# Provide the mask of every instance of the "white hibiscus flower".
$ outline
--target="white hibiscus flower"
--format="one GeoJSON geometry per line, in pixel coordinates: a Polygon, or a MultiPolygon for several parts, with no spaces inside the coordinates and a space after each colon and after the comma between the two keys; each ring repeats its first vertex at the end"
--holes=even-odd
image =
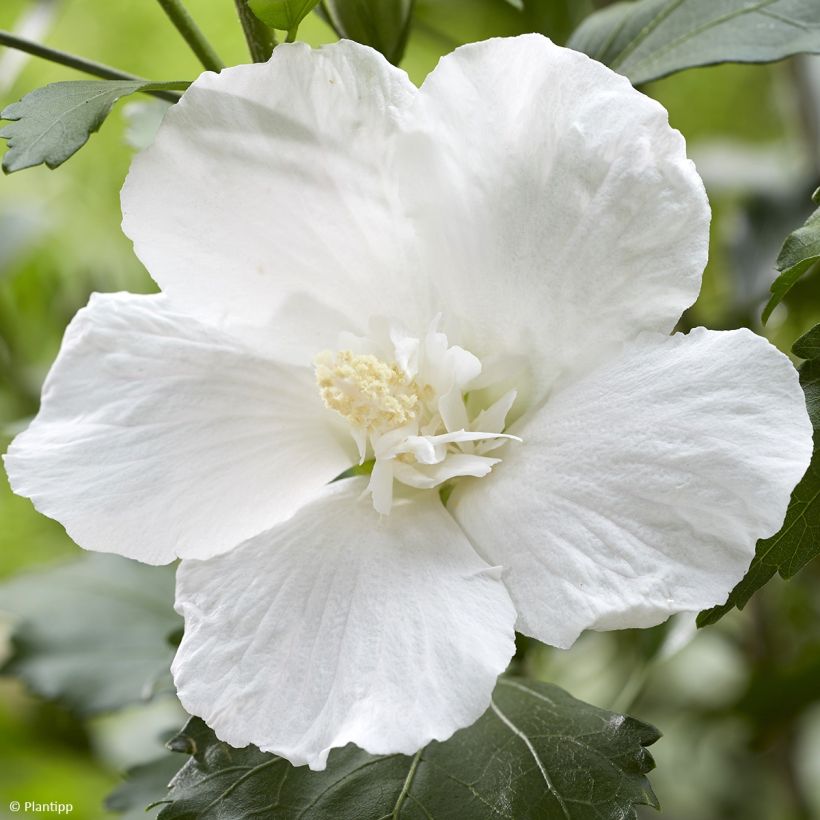
{"type": "Polygon", "coordinates": [[[600,64],[535,35],[468,45],[445,58],[420,89],[373,50],[346,41],[315,51],[299,44],[278,46],[270,62],[203,74],[168,113],[153,145],[135,160],[123,192],[124,227],[162,295],[98,294],[71,324],[43,392],[42,410],[5,456],[11,484],[85,547],[161,564],[181,557],[176,601],[187,628],[172,669],[182,704],[235,747],[251,743],[320,770],[331,748],[353,742],[373,753],[410,752],[477,719],[513,652],[514,628],[555,646],[568,647],[584,629],[644,627],[721,602],[746,569],[756,542],[781,526],[790,492],[810,461],[811,431],[796,373],[786,357],[747,330],[669,335],[682,311],[696,298],[706,257],[709,213],[703,187],[662,107],[600,64]],[[359,463],[372,473],[332,480],[359,463]]]}

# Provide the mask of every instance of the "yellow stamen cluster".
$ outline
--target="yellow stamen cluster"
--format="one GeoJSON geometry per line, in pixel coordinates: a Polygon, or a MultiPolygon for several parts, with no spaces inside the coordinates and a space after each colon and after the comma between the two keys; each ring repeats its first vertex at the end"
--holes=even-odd
{"type": "Polygon", "coordinates": [[[418,388],[414,381],[409,381],[396,363],[388,363],[370,354],[357,355],[350,351],[328,352],[318,355],[314,363],[317,382],[321,396],[326,406],[340,414],[357,427],[371,431],[384,431],[402,426],[414,418],[420,401],[418,388]]]}

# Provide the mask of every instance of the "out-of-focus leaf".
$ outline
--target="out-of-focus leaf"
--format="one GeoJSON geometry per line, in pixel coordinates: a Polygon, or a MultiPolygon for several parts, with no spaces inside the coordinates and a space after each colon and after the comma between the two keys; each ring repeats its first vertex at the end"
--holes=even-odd
{"type": "Polygon", "coordinates": [[[439,0],[416,0],[413,16],[413,45],[415,49],[431,49],[437,60],[443,50],[449,51],[462,44],[481,40],[496,36],[511,36],[526,32],[526,27],[523,15],[510,4],[496,0],[448,0],[444,3],[439,0]]]}
{"type": "Polygon", "coordinates": [[[805,52],[820,53],[820,4],[814,0],[636,0],[614,4],[588,17],[570,38],[567,46],[584,52],[628,77],[635,84],[645,83],[688,68],[725,62],[768,62],[805,52]]]}
{"type": "Polygon", "coordinates": [[[100,713],[148,698],[158,689],[170,688],[169,668],[173,653],[167,637],[180,628],[181,618],[173,611],[174,577],[172,568],[148,566],[111,555],[89,554],[75,561],[19,576],[0,586],[0,609],[20,618],[13,633],[14,652],[2,672],[19,676],[39,695],[60,701],[81,714],[100,713]]]}
{"type": "Polygon", "coordinates": [[[314,7],[319,4],[319,0],[248,0],[248,5],[253,13],[261,20],[273,29],[281,30],[294,33],[301,22],[314,7]]]}
{"type": "Polygon", "coordinates": [[[323,15],[340,38],[347,38],[372,47],[379,51],[392,63],[398,64],[404,53],[412,22],[415,0],[325,0],[322,4],[323,15]]]}
{"type": "MultiPolygon", "coordinates": [[[[41,239],[48,224],[46,216],[40,208],[27,204],[21,204],[14,209],[0,210],[0,281],[7,272],[10,266],[20,254],[24,253],[41,239]]],[[[0,329],[0,336],[4,335],[0,329]]]]}
{"type": "Polygon", "coordinates": [[[122,815],[121,820],[138,820],[155,816],[158,808],[149,814],[145,813],[147,808],[165,797],[168,785],[180,768],[180,759],[175,754],[166,754],[154,760],[134,767],[126,772],[125,781],[105,798],[105,808],[112,812],[122,815]]]}
{"type": "Polygon", "coordinates": [[[795,658],[776,664],[761,665],[755,669],[746,689],[734,706],[734,710],[750,719],[757,741],[770,744],[774,736],[793,731],[795,719],[818,702],[817,683],[820,678],[820,645],[809,642],[795,658]]]}
{"type": "Polygon", "coordinates": [[[13,121],[0,131],[0,138],[8,140],[8,149],[3,157],[2,168],[6,174],[45,163],[49,168],[56,168],[78,151],[87,141],[92,133],[99,129],[116,101],[122,97],[141,91],[184,90],[188,84],[184,82],[153,83],[145,81],[102,80],[55,82],[32,91],[19,101],[4,108],[0,114],[0,119],[13,121]]]}
{"type": "Polygon", "coordinates": [[[636,817],[635,805],[658,805],[645,774],[655,766],[647,747],[660,737],[654,727],[577,701],[555,685],[502,678],[494,693],[491,707],[477,723],[442,743],[434,742],[412,758],[401,755],[373,757],[350,745],[331,754],[327,770],[315,773],[251,746],[236,750],[219,741],[201,720],[194,718],[168,746],[192,755],[173,782],[159,820],[274,817],[278,820],[372,820],[392,818],[403,820],[552,820],[623,820],[636,817]]]}
{"type": "MultiPolygon", "coordinates": [[[[794,355],[809,362],[815,360],[820,359],[820,325],[817,325],[810,330],[795,342],[792,348],[794,355]]],[[[820,409],[813,407],[809,402],[809,410],[815,420],[820,413],[820,409]]],[[[820,417],[814,422],[816,426],[820,425],[820,417]]],[[[804,392],[807,389],[804,383],[804,392]]]]}
{"type": "Polygon", "coordinates": [[[527,30],[542,33],[558,43],[565,43],[571,33],[595,8],[590,0],[522,0],[521,7],[527,30]]]}
{"type": "Polygon", "coordinates": [[[793,492],[782,529],[772,537],[758,541],[755,556],[746,574],[732,591],[724,604],[701,612],[697,618],[698,627],[713,624],[733,608],[743,609],[754,593],[769,581],[777,571],[784,579],[790,578],[820,553],[820,326],[818,324],[793,345],[795,355],[806,358],[799,371],[807,406],[814,430],[814,450],[809,468],[793,492]]]}
{"type": "MultiPolygon", "coordinates": [[[[776,267],[780,274],[771,285],[772,295],[763,312],[762,319],[765,324],[774,309],[801,277],[813,267],[820,259],[820,207],[809,218],[803,226],[792,233],[787,237],[777,258],[776,267]]],[[[812,196],[815,204],[820,205],[820,188],[812,196]]]]}

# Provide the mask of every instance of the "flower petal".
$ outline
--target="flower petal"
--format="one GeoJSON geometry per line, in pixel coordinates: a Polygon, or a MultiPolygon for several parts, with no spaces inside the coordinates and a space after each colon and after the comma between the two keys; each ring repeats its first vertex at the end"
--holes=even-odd
{"type": "Polygon", "coordinates": [[[377,313],[410,238],[399,239],[410,228],[406,220],[397,219],[395,187],[387,182],[398,110],[418,93],[407,77],[372,49],[346,41],[314,51],[303,44],[281,44],[267,63],[235,66],[217,74],[204,72],[168,112],[152,146],[135,159],[122,193],[123,229],[133,240],[136,252],[160,287],[187,310],[210,322],[244,325],[245,336],[264,346],[293,344],[292,335],[278,332],[288,318],[305,340],[307,358],[334,343],[340,331],[365,331],[369,314],[377,313]]]}
{"type": "Polygon", "coordinates": [[[541,360],[534,369],[536,378],[547,385],[564,370],[584,371],[601,353],[645,330],[671,331],[684,308],[694,302],[707,256],[709,209],[701,180],[686,155],[683,137],[668,126],[666,111],[658,103],[633,89],[625,78],[579,53],[556,46],[538,34],[469,44],[444,57],[425,83],[406,121],[415,120],[402,152],[402,194],[420,237],[420,271],[435,279],[445,311],[457,311],[474,327],[471,339],[445,328],[452,338],[480,356],[504,350],[530,351],[541,360]]]}
{"type": "Polygon", "coordinates": [[[187,711],[202,717],[223,740],[237,747],[252,743],[314,769],[323,769],[330,749],[352,742],[373,754],[412,753],[433,739],[442,740],[475,720],[487,708],[497,675],[504,670],[514,650],[514,610],[497,571],[481,561],[435,495],[396,505],[389,517],[380,518],[363,494],[364,478],[336,482],[287,522],[251,540],[228,555],[207,562],[183,561],[178,572],[177,608],[185,616],[185,634],[172,668],[179,696],[187,711]]]}
{"type": "Polygon", "coordinates": [[[456,488],[449,507],[485,559],[505,566],[505,579],[519,614],[518,629],[551,644],[569,647],[584,628],[609,629],[652,626],[678,611],[695,611],[722,602],[749,565],[757,539],[776,533],[783,521],[791,491],[807,467],[812,451],[811,428],[795,369],[784,355],[750,331],[712,332],[699,329],[686,336],[663,337],[645,333],[620,356],[549,399],[518,432],[525,443],[508,447],[502,463],[486,479],[456,488]]]}
{"type": "Polygon", "coordinates": [[[59,356],[44,386],[41,411],[28,429],[14,440],[4,460],[14,492],[31,498],[39,511],[62,522],[75,542],[88,549],[122,554],[149,563],[167,563],[177,556],[206,558],[226,550],[289,516],[320,487],[355,461],[348,435],[337,432],[319,398],[311,370],[281,365],[250,353],[243,344],[173,309],[164,296],[95,295],[69,326],[59,356]]]}

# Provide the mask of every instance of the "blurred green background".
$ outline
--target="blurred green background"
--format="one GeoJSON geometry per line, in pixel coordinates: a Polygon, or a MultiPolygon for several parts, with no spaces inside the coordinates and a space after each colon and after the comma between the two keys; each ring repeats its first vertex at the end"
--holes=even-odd
{"type": "MultiPolygon", "coordinates": [[[[666,817],[681,820],[820,818],[820,569],[812,564],[788,584],[775,579],[745,609],[691,639],[692,625],[682,621],[647,633],[588,634],[568,653],[526,643],[523,661],[529,673],[557,683],[596,705],[623,709],[658,726],[665,735],[653,749],[659,767],[652,778],[666,817]]],[[[820,320],[820,281],[812,275],[795,287],[764,329],[758,323],[781,242],[811,211],[810,194],[820,179],[820,58],[801,58],[769,66],[729,66],[692,70],[644,88],[668,108],[672,125],[682,131],[709,191],[714,211],[711,258],[700,299],[681,324],[725,328],[749,325],[787,351],[794,339],[820,320]]],[[[38,167],[0,180],[0,451],[36,410],[41,381],[57,350],[64,327],[92,290],[149,291],[154,287],[121,232],[118,193],[136,144],[144,141],[163,108],[145,97],[118,107],[89,145],[55,172],[38,167]]],[[[183,721],[177,705],[167,694],[115,714],[81,720],[67,708],[35,698],[14,677],[0,677],[0,818],[10,799],[71,802],[76,820],[106,817],[101,802],[127,767],[159,755],[161,738],[183,721]]],[[[158,80],[193,79],[199,66],[156,2],[88,0],[2,0],[0,28],[19,31],[58,47],[158,80]]],[[[404,66],[419,83],[441,55],[462,42],[518,32],[533,26],[507,0],[420,0],[404,66]]],[[[30,503],[12,495],[0,477],[0,579],[81,554],[59,526],[35,513],[30,503]]],[[[188,6],[227,64],[246,61],[245,44],[230,0],[190,0],[188,6]]],[[[81,77],[73,71],[0,49],[0,106],[47,82],[81,77]]],[[[556,0],[537,23],[559,43],[593,2],[556,0]]],[[[300,37],[316,45],[336,38],[315,14],[300,28],[300,37]]],[[[9,655],[13,612],[0,619],[0,659],[9,655]]]]}

